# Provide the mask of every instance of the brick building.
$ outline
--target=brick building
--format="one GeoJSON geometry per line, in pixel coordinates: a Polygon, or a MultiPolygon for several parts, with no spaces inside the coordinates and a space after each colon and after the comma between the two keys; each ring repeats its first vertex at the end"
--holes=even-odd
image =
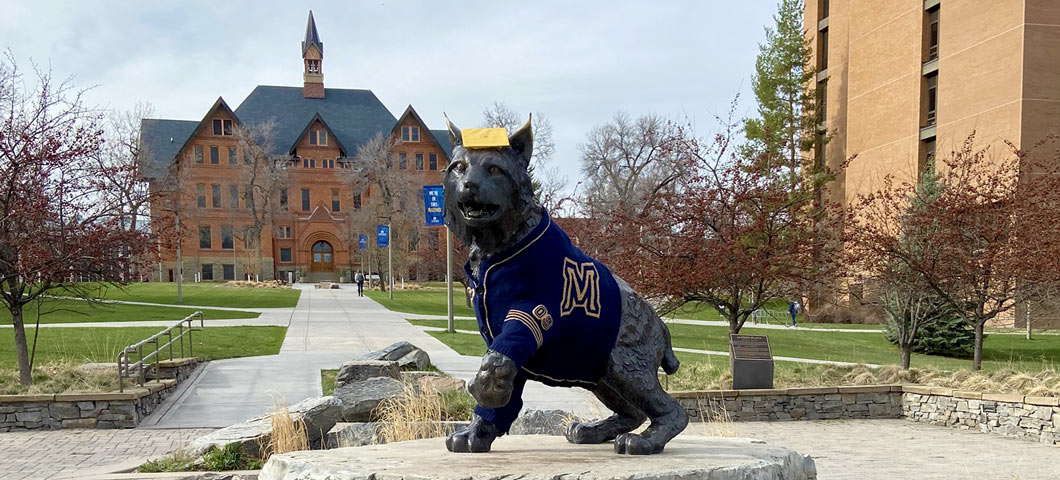
{"type": "MultiPolygon", "coordinates": [[[[421,185],[439,184],[452,152],[445,130],[431,131],[410,105],[397,119],[370,90],[324,88],[324,48],[311,11],[301,47],[304,83],[302,87],[258,86],[233,110],[221,97],[208,109],[201,120],[144,119],[141,126],[142,165],[156,199],[152,203],[153,229],[169,239],[159,245],[161,260],[152,279],[172,282],[177,274],[176,225],[180,224],[179,254],[183,261],[184,279],[222,280],[251,277],[318,280],[348,278],[350,270],[370,269],[365,252],[358,251],[358,235],[367,235],[374,246],[374,225],[390,221],[372,206],[381,201],[378,187],[352,180],[362,171],[356,157],[359,148],[381,133],[393,143],[388,174],[405,179],[402,209],[409,219],[419,215],[419,225],[423,224],[421,185]]],[[[421,243],[437,249],[442,227],[409,226],[406,232],[393,231],[394,250],[411,257],[395,275],[424,279],[428,273],[414,261],[421,243]]]]}
{"type": "MultiPolygon", "coordinates": [[[[855,154],[857,158],[829,188],[833,200],[845,204],[859,195],[879,189],[885,176],[896,175],[900,181],[909,181],[923,173],[929,158],[957,150],[974,131],[977,147],[989,147],[994,156],[1009,154],[1008,142],[1019,148],[1028,148],[1050,135],[1060,134],[1060,2],[1053,0],[1003,0],[981,1],[953,0],[805,0],[804,27],[813,47],[813,59],[818,70],[816,88],[826,130],[831,137],[823,152],[826,162],[833,166],[855,154]]],[[[1036,325],[1060,325],[1060,317],[1052,307],[1033,313],[1020,304],[1013,315],[1005,317],[1000,323],[1019,326],[1030,316],[1036,325]]]]}

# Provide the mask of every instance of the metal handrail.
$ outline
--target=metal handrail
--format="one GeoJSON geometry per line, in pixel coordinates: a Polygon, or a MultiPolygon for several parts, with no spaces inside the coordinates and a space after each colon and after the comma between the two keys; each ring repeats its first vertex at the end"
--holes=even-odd
{"type": "Polygon", "coordinates": [[[188,335],[188,355],[193,356],[192,331],[202,331],[204,327],[204,319],[202,311],[197,311],[160,332],[135,344],[125,347],[117,356],[119,391],[124,392],[124,379],[129,378],[133,370],[137,372],[139,386],[143,386],[145,382],[145,362],[153,358],[153,368],[157,369],[159,359],[158,352],[168,347],[169,360],[174,360],[174,353],[173,344],[179,341],[181,358],[184,356],[184,336],[188,335]],[[148,344],[153,344],[154,349],[144,356],[144,346],[148,344]],[[167,336],[168,340],[165,344],[159,346],[159,338],[163,336],[167,336]],[[135,362],[130,364],[130,356],[134,352],[139,359],[135,362]],[[197,329],[194,325],[196,316],[200,324],[197,329]],[[179,331],[174,338],[174,330],[179,331]]]}

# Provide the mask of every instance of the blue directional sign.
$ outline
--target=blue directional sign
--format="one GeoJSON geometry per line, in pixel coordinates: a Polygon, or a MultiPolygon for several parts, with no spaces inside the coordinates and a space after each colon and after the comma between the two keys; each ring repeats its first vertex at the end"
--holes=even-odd
{"type": "Polygon", "coordinates": [[[443,187],[439,185],[431,185],[427,186],[423,186],[425,213],[425,218],[426,226],[439,226],[444,225],[443,212],[443,187]]]}
{"type": "Polygon", "coordinates": [[[367,247],[368,243],[368,239],[367,235],[359,235],[358,240],[358,246],[359,250],[365,250],[367,247]]]}
{"type": "Polygon", "coordinates": [[[377,247],[389,247],[389,225],[377,225],[377,247]]]}

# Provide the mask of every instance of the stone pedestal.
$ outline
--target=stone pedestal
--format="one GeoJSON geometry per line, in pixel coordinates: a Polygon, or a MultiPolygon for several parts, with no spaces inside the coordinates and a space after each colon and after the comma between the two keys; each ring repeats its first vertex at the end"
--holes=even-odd
{"type": "Polygon", "coordinates": [[[383,478],[389,480],[412,479],[494,479],[503,477],[541,479],[562,477],[566,480],[585,479],[656,479],[765,480],[769,479],[806,480],[817,478],[813,459],[787,448],[748,439],[682,435],[670,442],[662,454],[646,456],[615,455],[612,443],[593,445],[572,445],[560,436],[532,435],[503,437],[494,442],[492,452],[480,454],[455,454],[447,451],[442,438],[330,450],[298,452],[272,456],[259,475],[259,480],[363,480],[383,478]]]}

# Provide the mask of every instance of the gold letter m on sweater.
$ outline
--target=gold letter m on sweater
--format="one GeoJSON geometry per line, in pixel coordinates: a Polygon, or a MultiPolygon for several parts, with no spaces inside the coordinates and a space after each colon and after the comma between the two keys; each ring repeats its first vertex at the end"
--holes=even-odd
{"type": "Polygon", "coordinates": [[[599,318],[601,311],[601,305],[599,281],[599,274],[593,262],[578,263],[568,258],[564,258],[563,275],[564,284],[560,316],[566,316],[572,313],[577,308],[583,308],[588,316],[599,318]]]}

